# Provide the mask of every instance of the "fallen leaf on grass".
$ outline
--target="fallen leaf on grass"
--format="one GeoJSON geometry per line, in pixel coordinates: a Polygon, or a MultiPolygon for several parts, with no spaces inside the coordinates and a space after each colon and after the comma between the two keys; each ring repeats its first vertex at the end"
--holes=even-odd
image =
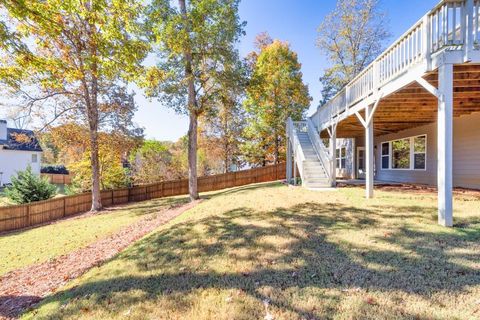
{"type": "Polygon", "coordinates": [[[272,314],[268,313],[267,314],[264,318],[266,320],[274,320],[274,318],[272,314]]]}

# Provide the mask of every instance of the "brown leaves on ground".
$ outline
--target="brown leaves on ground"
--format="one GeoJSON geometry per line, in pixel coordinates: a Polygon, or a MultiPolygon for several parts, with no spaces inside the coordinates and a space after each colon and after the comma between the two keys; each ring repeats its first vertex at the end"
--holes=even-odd
{"type": "Polygon", "coordinates": [[[136,223],[125,228],[118,232],[78,250],[43,263],[30,266],[9,272],[0,278],[0,319],[14,318],[27,308],[66,284],[69,280],[77,278],[91,268],[99,265],[114,256],[135,241],[196,205],[199,201],[158,212],[157,216],[143,219],[136,223]]]}

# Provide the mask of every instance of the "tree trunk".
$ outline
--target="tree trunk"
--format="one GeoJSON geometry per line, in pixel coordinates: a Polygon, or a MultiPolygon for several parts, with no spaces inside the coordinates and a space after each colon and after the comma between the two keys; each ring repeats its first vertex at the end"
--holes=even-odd
{"type": "Polygon", "coordinates": [[[100,211],[102,208],[100,186],[100,166],[99,162],[98,139],[98,134],[97,130],[93,130],[90,127],[90,136],[91,158],[92,180],[92,202],[91,211],[100,211]]]}
{"type": "Polygon", "coordinates": [[[276,130],[274,134],[275,136],[275,142],[274,159],[274,164],[278,164],[279,162],[279,139],[277,135],[276,130]]]}
{"type": "MultiPolygon", "coordinates": [[[[189,138],[188,143],[189,187],[189,193],[191,201],[199,199],[197,180],[197,138],[198,116],[197,112],[198,110],[195,88],[194,77],[192,66],[192,58],[191,49],[188,43],[185,49],[185,74],[188,84],[188,106],[190,121],[188,135],[189,138]]],[[[185,0],[179,0],[179,7],[184,20],[186,30],[188,35],[190,30],[188,20],[185,0]]]]}
{"type": "Polygon", "coordinates": [[[101,198],[100,177],[99,147],[98,142],[98,121],[99,123],[98,104],[97,100],[98,94],[98,85],[96,77],[92,77],[91,94],[91,100],[89,104],[88,118],[90,130],[90,138],[91,158],[92,180],[92,202],[91,211],[100,211],[102,208],[101,198]]]}
{"type": "Polygon", "coordinates": [[[189,168],[188,172],[189,180],[189,193],[191,201],[199,199],[197,180],[197,134],[198,118],[195,112],[190,112],[190,119],[188,135],[188,162],[189,168]]]}
{"type": "MultiPolygon", "coordinates": [[[[99,117],[98,94],[99,90],[98,79],[98,66],[96,62],[91,65],[90,76],[86,78],[90,81],[90,88],[86,79],[83,79],[84,94],[87,107],[87,114],[90,133],[91,162],[92,178],[92,200],[91,211],[95,212],[102,210],[100,180],[100,169],[98,137],[99,117]]],[[[94,35],[96,28],[92,23],[88,23],[88,39],[95,39],[94,35]]],[[[92,58],[97,57],[97,48],[94,41],[90,41],[92,45],[89,48],[90,57],[92,58]]],[[[87,7],[91,7],[92,3],[88,2],[87,7]]]]}

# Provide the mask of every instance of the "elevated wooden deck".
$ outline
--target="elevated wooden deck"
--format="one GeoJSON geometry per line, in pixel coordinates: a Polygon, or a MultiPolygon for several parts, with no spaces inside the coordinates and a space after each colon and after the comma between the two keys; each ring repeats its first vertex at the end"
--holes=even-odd
{"type": "Polygon", "coordinates": [[[322,137],[330,139],[330,151],[326,153],[321,141],[317,149],[319,154],[331,162],[324,167],[330,167],[332,185],[336,185],[335,176],[336,169],[335,150],[337,137],[365,137],[365,172],[366,198],[372,198],[374,194],[374,159],[375,155],[374,136],[398,132],[402,130],[435,122],[437,126],[437,156],[438,221],[443,226],[453,226],[453,118],[480,111],[480,0],[442,0],[357,76],[329,102],[319,108],[308,120],[322,137]]]}
{"type": "Polygon", "coordinates": [[[453,93],[454,103],[454,117],[480,111],[480,0],[443,0],[395,42],[330,101],[320,108],[310,117],[323,137],[328,137],[327,128],[337,125],[337,137],[353,137],[363,134],[364,127],[358,115],[365,119],[364,109],[378,103],[373,120],[375,135],[390,133],[437,121],[438,98],[426,89],[425,84],[431,85],[430,90],[438,88],[438,68],[446,63],[454,65],[453,93]]]}
{"type": "MultiPolygon", "coordinates": [[[[380,135],[393,133],[414,127],[436,122],[438,115],[438,99],[415,81],[381,99],[373,118],[374,135],[380,135]]],[[[480,64],[475,64],[462,64],[454,66],[453,93],[453,116],[458,117],[470,114],[474,112],[480,112],[480,64]]],[[[337,137],[342,138],[346,138],[363,136],[365,129],[356,114],[352,114],[337,123],[337,137]]],[[[438,71],[433,71],[422,77],[429,83],[436,88],[438,88],[438,71]]],[[[322,137],[328,138],[328,134],[326,130],[322,130],[322,137]]],[[[361,116],[365,118],[364,109],[358,111],[361,116]]]]}

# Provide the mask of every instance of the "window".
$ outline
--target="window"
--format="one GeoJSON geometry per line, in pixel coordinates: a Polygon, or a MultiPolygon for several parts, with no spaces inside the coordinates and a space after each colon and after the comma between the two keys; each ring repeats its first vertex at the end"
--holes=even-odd
{"type": "Polygon", "coordinates": [[[346,167],[346,149],[345,147],[341,147],[343,148],[336,149],[336,164],[338,169],[345,169],[346,167]]]}
{"type": "Polygon", "coordinates": [[[414,169],[421,170],[425,170],[426,168],[426,136],[419,136],[414,138],[414,150],[413,155],[414,169]]]}
{"type": "Polygon", "coordinates": [[[382,169],[389,169],[390,161],[390,146],[389,142],[384,142],[386,143],[382,143],[381,155],[382,165],[382,169]]]}
{"type": "Polygon", "coordinates": [[[393,169],[408,170],[426,170],[426,156],[427,142],[426,135],[421,135],[419,136],[411,137],[388,142],[383,142],[381,145],[381,165],[383,170],[393,169]]]}
{"type": "Polygon", "coordinates": [[[402,139],[400,140],[392,141],[392,169],[410,169],[410,139],[402,139]]]}
{"type": "Polygon", "coordinates": [[[38,155],[36,154],[32,154],[32,163],[37,163],[38,161],[38,155]]]}
{"type": "Polygon", "coordinates": [[[341,168],[345,169],[346,167],[346,148],[341,148],[341,168]]]}

